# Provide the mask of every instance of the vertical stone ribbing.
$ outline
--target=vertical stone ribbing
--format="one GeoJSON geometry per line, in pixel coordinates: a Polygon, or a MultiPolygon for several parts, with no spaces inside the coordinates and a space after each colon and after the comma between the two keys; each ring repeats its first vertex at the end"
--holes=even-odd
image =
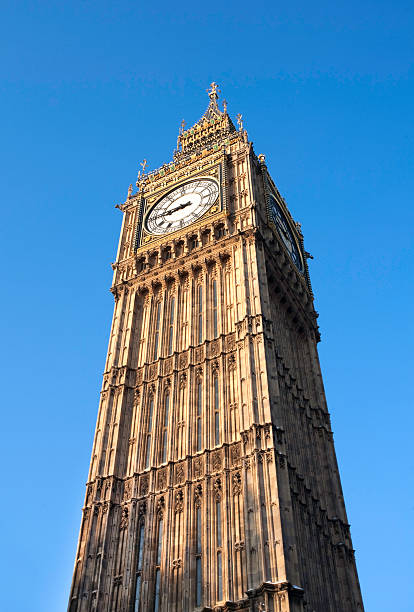
{"type": "MultiPolygon", "coordinates": [[[[70,612],[124,611],[153,610],[157,598],[160,612],[188,612],[196,609],[267,609],[273,612],[301,612],[309,608],[326,612],[357,612],[362,606],[316,347],[319,338],[307,271],[302,277],[292,263],[279,236],[269,228],[266,188],[276,190],[264,166],[259,164],[244,132],[233,133],[223,150],[188,159],[175,170],[178,182],[196,175],[222,177],[223,212],[203,219],[195,226],[134,249],[141,207],[156,200],[157,181],[146,189],[145,198],[132,196],[123,206],[124,216],[112,288],[115,303],[69,607],[70,612]],[[198,515],[201,519],[200,536],[196,535],[198,515]],[[198,587],[202,604],[197,607],[198,587]],[[167,393],[169,417],[165,417],[167,393]],[[213,300],[213,281],[218,302],[213,300]]],[[[159,177],[160,194],[169,190],[168,179],[159,177]]],[[[303,252],[302,236],[296,235],[303,252]]]]}

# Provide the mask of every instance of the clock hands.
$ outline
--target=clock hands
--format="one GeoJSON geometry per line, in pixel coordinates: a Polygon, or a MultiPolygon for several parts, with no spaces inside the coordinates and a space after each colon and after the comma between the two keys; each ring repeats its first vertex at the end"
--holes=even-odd
{"type": "Polygon", "coordinates": [[[148,232],[158,236],[172,232],[192,224],[203,215],[208,208],[213,204],[219,193],[219,187],[215,180],[207,179],[197,179],[185,183],[176,187],[156,201],[148,212],[144,223],[148,232]]]}
{"type": "Polygon", "coordinates": [[[165,212],[164,215],[161,215],[164,217],[168,215],[170,215],[177,211],[178,211],[194,203],[190,201],[189,201],[186,203],[182,204],[175,208],[165,212]]]}

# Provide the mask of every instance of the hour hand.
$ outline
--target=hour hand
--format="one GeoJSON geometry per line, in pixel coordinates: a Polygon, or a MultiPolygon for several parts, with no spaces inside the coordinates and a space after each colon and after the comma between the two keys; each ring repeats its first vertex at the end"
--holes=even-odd
{"type": "Polygon", "coordinates": [[[182,209],[192,204],[192,202],[191,201],[187,201],[189,202],[179,205],[179,206],[164,213],[164,216],[170,215],[177,211],[182,209]]]}

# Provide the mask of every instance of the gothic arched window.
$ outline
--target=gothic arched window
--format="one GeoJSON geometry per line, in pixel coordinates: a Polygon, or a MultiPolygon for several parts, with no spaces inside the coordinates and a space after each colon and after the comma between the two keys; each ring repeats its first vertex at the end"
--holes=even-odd
{"type": "Polygon", "coordinates": [[[188,345],[188,339],[189,317],[189,291],[188,284],[184,281],[182,289],[179,308],[180,312],[181,328],[180,350],[184,350],[188,345]]]}
{"type": "Polygon", "coordinates": [[[197,248],[198,246],[198,239],[197,235],[194,235],[190,237],[189,244],[190,249],[193,250],[197,248]]]}
{"type": "Polygon", "coordinates": [[[151,447],[152,437],[153,419],[154,403],[154,399],[151,395],[148,406],[148,411],[146,432],[145,455],[145,462],[144,467],[146,470],[150,465],[151,447]]]}
{"type": "Polygon", "coordinates": [[[144,522],[141,520],[138,527],[137,546],[137,555],[136,572],[135,587],[134,608],[134,612],[139,612],[140,608],[140,596],[141,592],[142,572],[143,560],[144,538],[144,522]]]}
{"type": "Polygon", "coordinates": [[[219,239],[223,237],[224,237],[225,233],[224,225],[220,224],[221,225],[218,225],[215,231],[216,238],[219,239]]]}
{"type": "Polygon", "coordinates": [[[184,250],[184,245],[183,241],[179,241],[175,246],[175,253],[176,257],[178,257],[182,255],[184,250]]]}
{"type": "Polygon", "coordinates": [[[196,582],[195,603],[197,607],[201,606],[202,600],[202,561],[201,557],[202,543],[202,534],[201,511],[201,505],[197,504],[195,511],[195,534],[196,538],[195,545],[195,551],[196,555],[195,560],[196,578],[196,582]]]}
{"type": "Polygon", "coordinates": [[[200,452],[202,445],[202,385],[201,381],[198,381],[197,385],[196,408],[196,450],[200,452]]]}
{"type": "Polygon", "coordinates": [[[222,572],[222,528],[221,505],[221,499],[218,497],[216,500],[216,568],[217,578],[216,582],[217,592],[217,600],[220,601],[223,599],[222,572]]]}
{"type": "Polygon", "coordinates": [[[158,358],[159,342],[160,331],[161,309],[161,302],[157,302],[155,309],[155,316],[154,335],[153,356],[153,360],[156,360],[158,358]]]}
{"type": "Polygon", "coordinates": [[[170,313],[169,320],[168,343],[168,355],[171,355],[173,351],[174,327],[175,307],[175,299],[173,296],[170,301],[170,313]]]}
{"type": "Polygon", "coordinates": [[[198,316],[197,314],[198,337],[198,343],[200,344],[203,339],[203,288],[200,283],[197,290],[197,310],[198,316]]]}
{"type": "Polygon", "coordinates": [[[214,414],[214,435],[215,445],[220,445],[220,421],[219,398],[219,382],[218,377],[219,376],[215,375],[213,385],[214,389],[213,390],[214,414]]]}
{"type": "Polygon", "coordinates": [[[170,402],[170,391],[166,391],[164,398],[164,409],[162,433],[161,458],[161,463],[164,463],[167,459],[167,443],[168,425],[170,402]]]}
{"type": "Polygon", "coordinates": [[[154,612],[158,612],[159,608],[160,598],[160,585],[161,563],[162,546],[163,530],[163,519],[161,515],[158,520],[158,526],[156,556],[155,570],[154,593],[154,612]]]}
{"type": "Polygon", "coordinates": [[[141,258],[137,260],[136,266],[137,272],[140,272],[144,270],[145,268],[145,259],[146,258],[142,257],[141,258]]]}
{"type": "Polygon", "coordinates": [[[212,283],[212,310],[213,332],[213,337],[216,338],[218,334],[218,305],[217,286],[217,282],[215,278],[212,283]]]}

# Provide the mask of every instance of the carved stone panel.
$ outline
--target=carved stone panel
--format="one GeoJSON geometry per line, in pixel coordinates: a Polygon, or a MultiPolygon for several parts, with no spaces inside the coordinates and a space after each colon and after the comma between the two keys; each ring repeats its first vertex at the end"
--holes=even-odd
{"type": "Polygon", "coordinates": [[[226,349],[227,351],[231,351],[234,350],[236,342],[235,334],[233,333],[232,333],[228,335],[226,339],[226,349]]]}
{"type": "Polygon", "coordinates": [[[132,479],[125,481],[124,485],[123,498],[124,501],[130,499],[132,491],[132,487],[133,483],[132,479]]]}
{"type": "Polygon", "coordinates": [[[204,473],[204,464],[203,457],[196,457],[193,461],[193,473],[195,478],[200,478],[204,473]]]}
{"type": "Polygon", "coordinates": [[[188,355],[186,351],[179,356],[178,364],[180,369],[186,368],[188,364],[188,355]]]}
{"type": "Polygon", "coordinates": [[[147,495],[149,490],[149,476],[150,475],[146,474],[141,476],[140,481],[139,493],[141,497],[142,496],[147,495]]]}
{"type": "Polygon", "coordinates": [[[175,476],[174,480],[176,484],[180,484],[184,482],[185,478],[185,465],[182,461],[181,463],[177,463],[175,467],[175,476]]]}
{"type": "Polygon", "coordinates": [[[239,465],[241,461],[241,443],[237,443],[230,447],[230,453],[231,461],[232,465],[239,465]]]}
{"type": "Polygon", "coordinates": [[[212,357],[215,357],[219,355],[220,353],[220,344],[218,340],[215,340],[211,342],[210,349],[210,353],[212,357]]]}
{"type": "Polygon", "coordinates": [[[156,378],[158,369],[158,364],[153,364],[149,366],[148,371],[148,376],[149,380],[153,380],[156,378]]]}
{"type": "Polygon", "coordinates": [[[171,374],[173,370],[173,358],[169,357],[171,358],[166,359],[164,363],[164,374],[171,374]]]}
{"type": "Polygon", "coordinates": [[[220,450],[215,450],[211,455],[211,470],[214,472],[221,471],[221,470],[223,466],[223,460],[222,451],[220,450]]]}
{"type": "Polygon", "coordinates": [[[168,468],[161,468],[158,472],[157,485],[160,490],[165,488],[167,484],[168,468]]]}

